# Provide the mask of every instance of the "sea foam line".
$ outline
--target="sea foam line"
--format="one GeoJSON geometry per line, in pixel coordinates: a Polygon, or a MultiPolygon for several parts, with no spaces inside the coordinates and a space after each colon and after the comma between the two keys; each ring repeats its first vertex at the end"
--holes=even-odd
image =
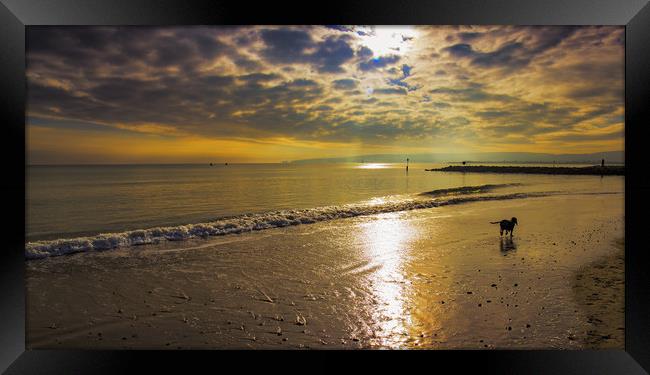
{"type": "Polygon", "coordinates": [[[329,220],[384,213],[430,208],[461,203],[479,201],[514,199],[548,195],[548,193],[517,193],[487,196],[462,196],[468,194],[489,191],[499,187],[512,186],[512,183],[502,185],[487,185],[435,190],[423,195],[434,196],[461,194],[447,199],[416,199],[375,204],[351,204],[336,206],[328,206],[308,209],[275,211],[258,214],[249,214],[228,218],[219,219],[212,222],[126,231],[119,233],[103,233],[95,236],[32,242],[26,244],[25,255],[27,259],[36,259],[80,252],[109,250],[117,248],[159,243],[163,241],[177,241],[200,237],[217,236],[304,224],[309,224],[329,220]]]}

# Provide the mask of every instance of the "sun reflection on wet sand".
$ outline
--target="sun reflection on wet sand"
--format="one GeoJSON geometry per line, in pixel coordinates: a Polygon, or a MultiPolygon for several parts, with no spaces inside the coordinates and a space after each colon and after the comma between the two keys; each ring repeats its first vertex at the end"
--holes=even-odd
{"type": "Polygon", "coordinates": [[[377,302],[373,316],[378,328],[376,334],[380,346],[399,348],[405,346],[411,319],[405,302],[409,294],[410,282],[404,273],[404,264],[409,255],[409,244],[417,234],[414,228],[397,213],[379,214],[374,220],[361,224],[361,233],[367,256],[370,258],[370,262],[377,265],[376,271],[372,273],[370,281],[371,289],[377,302]]]}

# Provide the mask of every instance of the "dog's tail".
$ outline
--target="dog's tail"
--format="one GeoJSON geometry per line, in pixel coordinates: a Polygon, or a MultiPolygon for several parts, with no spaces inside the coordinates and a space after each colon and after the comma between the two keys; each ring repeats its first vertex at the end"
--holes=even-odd
{"type": "Polygon", "coordinates": [[[501,222],[499,221],[495,222],[489,222],[492,224],[498,224],[501,222]]]}

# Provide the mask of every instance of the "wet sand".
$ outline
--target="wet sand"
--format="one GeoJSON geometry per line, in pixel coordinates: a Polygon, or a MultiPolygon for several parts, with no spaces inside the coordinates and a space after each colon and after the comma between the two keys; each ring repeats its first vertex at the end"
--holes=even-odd
{"type": "Polygon", "coordinates": [[[624,271],[619,248],[611,245],[623,235],[624,222],[623,194],[556,196],[504,201],[485,201],[452,206],[351,218],[210,239],[142,246],[121,250],[63,256],[27,262],[27,348],[111,348],[274,348],[278,349],[379,348],[486,349],[503,348],[623,348],[622,280],[624,271]],[[513,239],[499,237],[498,226],[488,222],[516,216],[519,220],[513,239]]]}
{"type": "Polygon", "coordinates": [[[620,239],[611,244],[613,248],[612,254],[580,269],[577,273],[574,288],[574,292],[582,310],[586,315],[587,321],[590,325],[585,341],[585,347],[589,349],[608,348],[622,348],[624,344],[625,323],[624,314],[625,310],[624,287],[625,278],[624,271],[624,239],[620,239]]]}

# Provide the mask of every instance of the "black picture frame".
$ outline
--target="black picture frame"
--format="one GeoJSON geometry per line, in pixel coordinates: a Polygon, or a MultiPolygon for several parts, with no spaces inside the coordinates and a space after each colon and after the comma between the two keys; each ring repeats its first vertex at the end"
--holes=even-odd
{"type": "MultiPolygon", "coordinates": [[[[0,250],[0,282],[2,293],[0,300],[0,370],[10,373],[107,373],[128,372],[140,366],[169,370],[199,363],[210,366],[213,371],[226,370],[225,361],[247,370],[296,369],[293,356],[316,361],[309,369],[341,366],[340,362],[315,357],[311,354],[300,354],[247,352],[246,356],[266,355],[264,360],[243,360],[231,352],[129,351],[101,351],[25,350],[25,282],[24,278],[25,198],[25,26],[30,25],[170,25],[193,24],[508,24],[531,25],[626,25],[625,98],[625,159],[627,172],[625,191],[626,238],[625,275],[625,350],[577,351],[529,350],[401,352],[401,363],[408,367],[417,364],[434,371],[450,364],[455,372],[470,368],[499,373],[644,374],[650,368],[650,273],[645,269],[650,265],[647,247],[644,242],[645,212],[649,207],[650,179],[644,173],[644,144],[647,140],[650,102],[650,7],[647,0],[493,0],[397,1],[381,0],[306,2],[261,2],[157,0],[0,0],[0,109],[5,120],[2,124],[2,190],[5,203],[4,245],[0,250]]],[[[372,365],[382,367],[392,353],[372,351],[347,358],[360,368],[372,365]]]]}

